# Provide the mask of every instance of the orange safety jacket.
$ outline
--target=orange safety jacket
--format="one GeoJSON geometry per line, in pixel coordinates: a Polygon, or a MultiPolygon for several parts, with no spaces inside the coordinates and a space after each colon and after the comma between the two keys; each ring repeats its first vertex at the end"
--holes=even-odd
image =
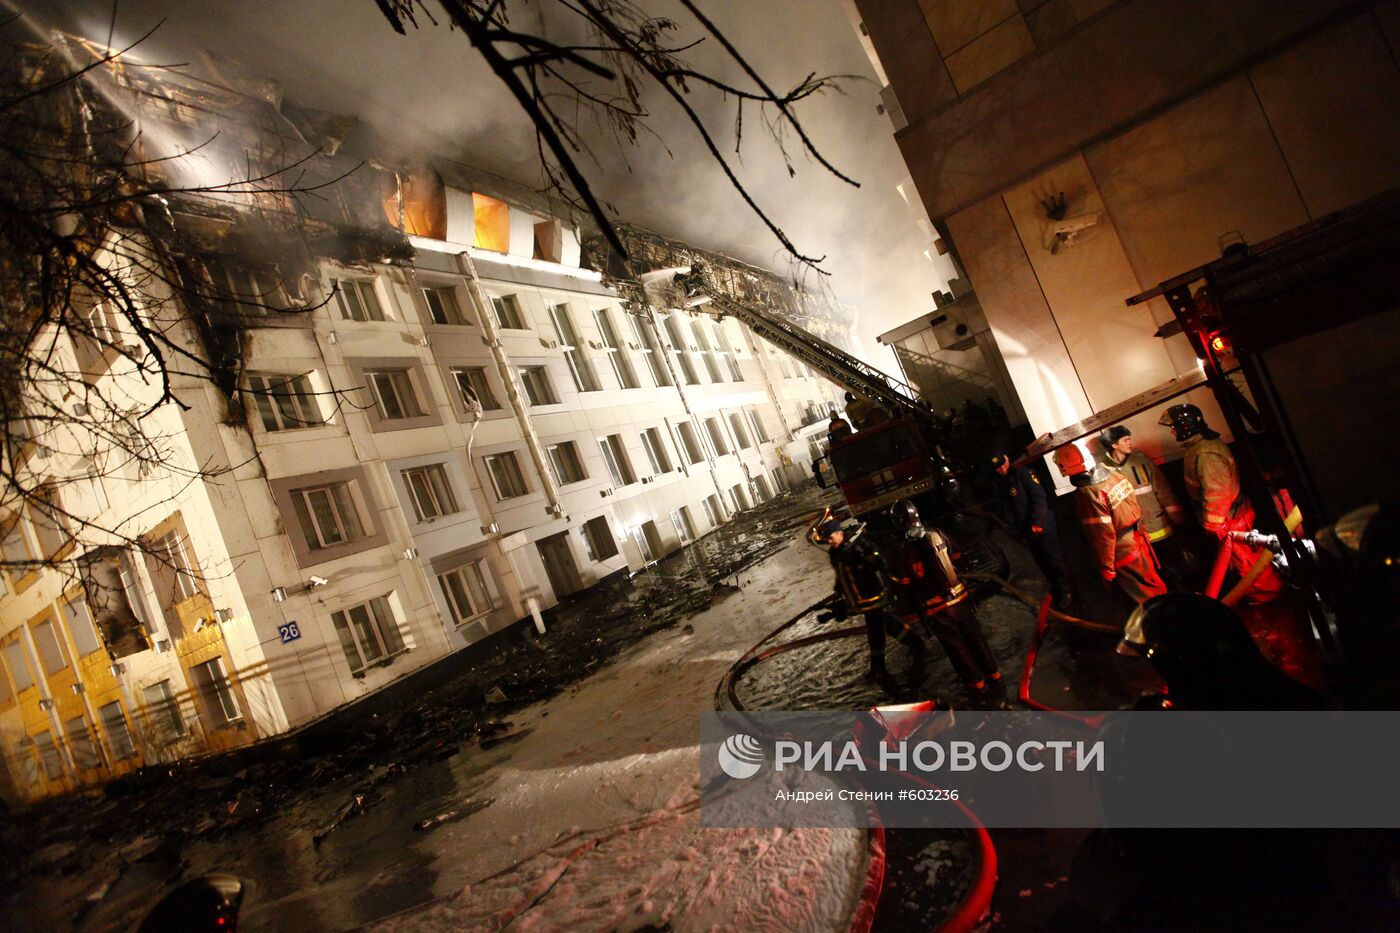
{"type": "Polygon", "coordinates": [[[1217,438],[1198,436],[1185,441],[1184,476],[1188,494],[1196,507],[1199,521],[1205,529],[1219,535],[1227,531],[1230,523],[1246,504],[1242,496],[1234,456],[1226,444],[1217,438]]]}
{"type": "Polygon", "coordinates": [[[1133,451],[1121,462],[1116,461],[1110,452],[1105,459],[1105,465],[1119,472],[1133,484],[1142,514],[1141,527],[1151,542],[1156,542],[1171,536],[1174,524],[1181,522],[1182,511],[1169,482],[1156,462],[1140,451],[1133,451]]]}
{"type": "Polygon", "coordinates": [[[1076,488],[1076,508],[1100,571],[1104,573],[1115,572],[1117,568],[1130,563],[1136,558],[1139,550],[1137,527],[1142,515],[1132,483],[1119,472],[1096,467],[1091,475],[1094,481],[1076,488]]]}

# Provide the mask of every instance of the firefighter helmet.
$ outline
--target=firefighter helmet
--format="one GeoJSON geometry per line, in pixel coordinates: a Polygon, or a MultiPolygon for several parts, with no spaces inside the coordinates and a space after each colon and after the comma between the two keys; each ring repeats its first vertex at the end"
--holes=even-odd
{"type": "Polygon", "coordinates": [[[898,501],[891,506],[889,512],[895,527],[903,531],[906,537],[916,539],[924,535],[925,531],[920,514],[915,504],[909,499],[905,498],[898,501]]]}
{"type": "Polygon", "coordinates": [[[1176,439],[1180,442],[1209,431],[1200,409],[1192,403],[1173,405],[1165,411],[1158,424],[1170,427],[1176,439]]]}
{"type": "Polygon", "coordinates": [[[1125,425],[1113,425],[1103,430],[1098,437],[1099,442],[1105,452],[1112,451],[1114,445],[1124,438],[1133,436],[1131,430],[1125,425]]]}
{"type": "Polygon", "coordinates": [[[1086,473],[1088,468],[1082,451],[1077,444],[1070,443],[1056,450],[1053,459],[1063,475],[1068,477],[1086,473]]]}

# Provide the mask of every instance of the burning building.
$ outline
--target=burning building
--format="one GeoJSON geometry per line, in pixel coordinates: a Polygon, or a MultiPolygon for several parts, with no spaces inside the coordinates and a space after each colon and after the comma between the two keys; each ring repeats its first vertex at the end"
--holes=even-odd
{"type": "Polygon", "coordinates": [[[59,83],[57,115],[67,141],[109,169],[120,197],[76,262],[112,271],[136,317],[78,289],[36,333],[68,376],[40,386],[12,378],[0,529],[7,569],[0,573],[0,740],[11,796],[28,800],[105,780],[145,765],[244,746],[298,729],[539,612],[606,576],[640,569],[808,476],[814,434],[841,397],[833,385],[732,321],[655,305],[633,283],[636,274],[702,256],[723,282],[839,342],[853,339],[843,310],[764,271],[655,235],[629,230],[630,261],[599,247],[562,202],[449,159],[377,160],[350,154],[351,122],[298,107],[271,85],[222,64],[189,71],[134,65],[74,39],[23,53],[23,81],[59,83]]]}

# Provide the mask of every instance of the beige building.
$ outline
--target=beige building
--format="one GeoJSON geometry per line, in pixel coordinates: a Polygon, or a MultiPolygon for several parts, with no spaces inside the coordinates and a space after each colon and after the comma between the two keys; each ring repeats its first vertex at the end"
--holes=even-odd
{"type": "MultiPolygon", "coordinates": [[[[1217,257],[1229,242],[1257,243],[1400,185],[1400,4],[1330,0],[1159,3],[1152,0],[857,0],[861,31],[887,76],[886,107],[922,204],[969,279],[978,316],[982,315],[1034,434],[1057,430],[1197,365],[1185,338],[1154,336],[1173,317],[1162,298],[1130,309],[1123,300],[1217,257]]],[[[1174,456],[1175,448],[1153,412],[1129,422],[1144,447],[1155,456],[1174,456]]],[[[1208,392],[1190,397],[1210,413],[1215,409],[1208,392]]]]}
{"type": "MultiPolygon", "coordinates": [[[[0,513],[4,555],[16,569],[0,573],[0,743],[12,799],[29,799],[97,783],[143,765],[233,748],[295,730],[549,607],[613,573],[637,571],[809,476],[812,435],[841,397],[834,386],[730,320],[624,298],[605,277],[606,255],[585,256],[576,227],[522,188],[446,161],[411,172],[367,169],[335,194],[343,217],[378,225],[353,248],[317,249],[326,228],[319,217],[287,224],[301,260],[271,261],[245,237],[250,205],[171,202],[173,222],[200,243],[218,243],[181,272],[204,282],[192,291],[148,295],[164,326],[197,349],[203,322],[218,321],[238,335],[240,381],[231,400],[208,378],[177,377],[174,397],[141,423],[162,454],[153,462],[116,458],[99,443],[69,445],[37,428],[10,456],[34,481],[62,480],[54,513],[32,504],[0,513]],[[117,527],[140,546],[105,544],[92,529],[117,527]],[[52,559],[59,566],[25,571],[17,562],[52,559]]],[[[65,335],[56,344],[93,389],[138,400],[150,393],[128,357],[65,335]]],[[[763,271],[705,253],[711,266],[731,277],[760,282],[829,337],[850,334],[839,312],[763,271]]],[[[240,101],[245,139],[288,105],[240,101]]],[[[103,260],[119,266],[118,250],[143,249],[138,236],[126,233],[103,260]]],[[[122,322],[111,321],[108,345],[126,346],[122,322]]],[[[140,74],[117,77],[116,92],[140,84],[140,74]]],[[[179,89],[164,88],[165,99],[181,104],[179,89]]]]}

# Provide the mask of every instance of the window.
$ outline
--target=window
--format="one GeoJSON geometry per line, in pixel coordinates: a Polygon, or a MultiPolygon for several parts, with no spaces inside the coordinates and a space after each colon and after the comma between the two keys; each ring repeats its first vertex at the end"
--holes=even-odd
{"type": "Polygon", "coordinates": [[[573,442],[565,442],[549,446],[547,450],[556,480],[560,486],[581,481],[585,479],[587,475],[582,465],[576,446],[573,442]]]}
{"type": "Polygon", "coordinates": [[[141,583],[131,554],[125,550],[118,554],[117,566],[119,579],[125,598],[135,620],[147,631],[151,631],[151,616],[148,610],[141,583]]]}
{"type": "Polygon", "coordinates": [[[727,416],[730,427],[739,449],[749,449],[752,445],[740,414],[736,413],[731,413],[727,416]]]}
{"type": "Polygon", "coordinates": [[[583,524],[583,533],[589,556],[595,563],[615,556],[619,553],[616,543],[605,516],[598,516],[583,524]]]}
{"type": "Polygon", "coordinates": [[[46,673],[53,674],[66,668],[67,664],[65,653],[59,641],[55,626],[51,620],[46,620],[33,626],[31,630],[36,649],[46,673]]]}
{"type": "Polygon", "coordinates": [[[512,329],[521,330],[526,329],[518,297],[513,294],[500,297],[492,297],[491,302],[498,326],[502,329],[512,329]]]}
{"type": "MultiPolygon", "coordinates": [[[[165,585],[158,584],[158,595],[164,597],[166,592],[170,593],[169,604],[177,603],[201,593],[197,575],[197,569],[186,540],[178,531],[171,531],[150,544],[151,558],[156,562],[155,577],[165,585]]],[[[168,601],[162,598],[163,603],[168,601]]]]}
{"type": "Polygon", "coordinates": [[[66,721],[64,725],[64,730],[74,761],[75,770],[86,771],[98,767],[100,760],[91,732],[83,715],[79,715],[66,721]]]}
{"type": "Polygon", "coordinates": [[[702,354],[711,383],[720,383],[724,381],[710,342],[706,334],[706,328],[710,326],[711,322],[693,318],[690,322],[696,345],[702,354]]]}
{"type": "Polygon", "coordinates": [[[45,483],[37,488],[28,506],[31,523],[43,555],[52,555],[67,544],[71,537],[68,516],[59,501],[57,487],[51,483],[45,483]]]}
{"type": "Polygon", "coordinates": [[[654,521],[649,520],[634,529],[633,537],[641,553],[644,563],[649,564],[656,562],[662,554],[662,544],[659,533],[654,521]]]}
{"type": "Polygon", "coordinates": [[[774,482],[776,490],[780,493],[788,492],[789,486],[781,468],[774,468],[771,472],[774,482]]]}
{"type": "Polygon", "coordinates": [[[712,527],[716,527],[722,524],[724,520],[723,509],[717,494],[710,494],[703,501],[703,505],[708,521],[712,527]]]}
{"type": "Polygon", "coordinates": [[[793,377],[793,374],[790,362],[785,353],[781,353],[776,354],[779,368],[783,377],[789,379],[793,377]]]}
{"type": "Polygon", "coordinates": [[[157,733],[168,742],[184,736],[187,730],[177,701],[172,690],[169,679],[144,687],[143,694],[151,721],[157,733]]]}
{"type": "Polygon", "coordinates": [[[3,655],[16,692],[22,691],[32,686],[34,682],[32,673],[22,643],[18,640],[13,640],[3,646],[3,655]]]}
{"type": "Polygon", "coordinates": [[[432,322],[439,325],[453,325],[464,326],[472,323],[463,310],[455,289],[451,287],[425,287],[422,291],[432,322]]]}
{"type": "Polygon", "coordinates": [[[677,428],[683,450],[689,464],[693,465],[701,463],[705,458],[693,422],[686,421],[678,424],[677,428]]]}
{"type": "Polygon", "coordinates": [[[398,420],[425,416],[425,414],[417,395],[408,369],[386,369],[382,370],[365,370],[365,376],[372,391],[376,412],[380,420],[398,420]]]}
{"type": "Polygon", "coordinates": [[[622,348],[608,311],[604,309],[595,309],[594,315],[604,349],[612,366],[620,387],[624,389],[634,389],[640,386],[628,355],[622,348]]]}
{"type": "Polygon", "coordinates": [[[715,417],[709,417],[704,420],[706,429],[712,449],[716,456],[725,456],[730,452],[719,419],[715,417]]]}
{"type": "Polygon", "coordinates": [[[82,600],[63,603],[63,617],[69,624],[69,635],[73,637],[73,649],[77,651],[77,657],[86,657],[103,645],[97,634],[97,626],[92,625],[92,613],[88,612],[87,603],[82,600]]]}
{"type": "Polygon", "coordinates": [[[119,701],[114,701],[99,708],[99,715],[108,744],[114,758],[119,761],[135,757],[136,750],[127,721],[119,701]]]}
{"type": "Polygon", "coordinates": [[[8,527],[0,526],[4,530],[3,539],[0,539],[0,554],[6,562],[23,566],[25,562],[34,560],[35,556],[24,531],[22,519],[17,514],[9,520],[8,527]]]}
{"type": "Polygon", "coordinates": [[[579,341],[570,318],[567,304],[556,304],[549,307],[549,314],[576,388],[581,392],[598,391],[600,387],[589,362],[578,348],[579,341]]]}
{"type": "Polygon", "coordinates": [[[737,357],[728,339],[723,321],[714,324],[717,341],[718,354],[723,358],[731,379],[736,382],[743,381],[743,377],[737,357]]]}
{"type": "Polygon", "coordinates": [[[697,537],[690,511],[686,505],[670,512],[670,517],[682,544],[688,543],[697,537]]]}
{"type": "Polygon", "coordinates": [[[553,404],[557,404],[558,400],[554,392],[545,367],[541,366],[520,367],[518,371],[529,403],[532,407],[553,404]]]}
{"type": "Polygon", "coordinates": [[[195,682],[212,722],[218,727],[241,720],[242,714],[226,673],[222,658],[215,658],[191,668],[195,682]]]}
{"type": "Polygon", "coordinates": [[[275,269],[267,267],[257,269],[217,260],[206,260],[205,264],[213,283],[211,297],[230,311],[246,315],[265,316],[286,304],[275,269]]]}
{"type": "Polygon", "coordinates": [[[655,383],[659,387],[671,386],[671,379],[661,355],[656,338],[652,330],[639,315],[626,314],[638,348],[643,355],[655,383]]]}
{"type": "Polygon", "coordinates": [[[440,517],[458,512],[459,508],[443,465],[436,464],[402,471],[403,480],[411,495],[416,517],[419,522],[430,522],[440,517]]]}
{"type": "Polygon", "coordinates": [[[469,412],[477,405],[484,411],[499,410],[502,406],[495,396],[487,379],[485,368],[462,367],[450,369],[451,374],[457,385],[465,407],[469,412]]]}
{"type": "Polygon", "coordinates": [[[343,320],[363,322],[368,321],[382,321],[386,319],[372,281],[368,280],[340,279],[331,279],[343,320]]]}
{"type": "Polygon", "coordinates": [[[606,462],[615,486],[625,486],[636,482],[636,478],[626,454],[620,435],[610,435],[598,439],[601,451],[606,462]]]}
{"type": "Polygon", "coordinates": [[[386,598],[381,596],[359,605],[333,613],[332,619],[339,636],[341,645],[352,673],[359,673],[371,665],[388,659],[406,650],[403,639],[386,598]]]}
{"type": "Polygon", "coordinates": [[[451,613],[454,624],[460,626],[487,614],[493,606],[483,570],[484,560],[477,560],[440,574],[438,580],[451,613]]]}
{"type": "Polygon", "coordinates": [[[34,736],[34,741],[40,757],[46,778],[52,780],[61,779],[64,775],[64,768],[61,755],[50,733],[46,730],[34,736]]]}
{"type": "Polygon", "coordinates": [[[666,318],[665,324],[672,347],[672,353],[675,364],[682,373],[688,385],[697,385],[701,384],[691,356],[686,350],[687,344],[682,334],[678,317],[674,314],[666,318]]]}
{"type": "Polygon", "coordinates": [[[752,507],[749,497],[742,484],[735,484],[730,490],[730,495],[736,511],[745,511],[752,507]]]}
{"type": "Polygon", "coordinates": [[[752,429],[753,437],[760,443],[766,443],[771,441],[771,437],[767,433],[765,426],[759,413],[756,409],[749,409],[747,413],[749,424],[752,429]]]}
{"type": "Polygon", "coordinates": [[[347,543],[366,536],[351,482],[341,482],[326,485],[292,490],[291,495],[295,511],[308,548],[313,551],[347,543]]]}
{"type": "Polygon", "coordinates": [[[760,502],[765,502],[772,498],[772,493],[765,477],[761,475],[753,476],[753,487],[757,497],[760,502]]]}
{"type": "Polygon", "coordinates": [[[473,245],[478,248],[504,253],[509,252],[510,236],[510,208],[505,202],[473,191],[472,196],[474,217],[473,238],[473,245]]]}
{"type": "Polygon", "coordinates": [[[484,457],[498,500],[504,500],[526,495],[528,491],[514,452],[506,452],[499,454],[484,457]]]}
{"type": "Polygon", "coordinates": [[[656,428],[649,428],[642,432],[641,436],[644,448],[651,466],[653,475],[670,472],[672,468],[670,460],[660,433],[656,428]]]}
{"type": "Polygon", "coordinates": [[[308,374],[294,375],[274,375],[253,373],[248,375],[248,386],[265,431],[272,432],[325,424],[325,419],[322,415],[308,374]]]}

